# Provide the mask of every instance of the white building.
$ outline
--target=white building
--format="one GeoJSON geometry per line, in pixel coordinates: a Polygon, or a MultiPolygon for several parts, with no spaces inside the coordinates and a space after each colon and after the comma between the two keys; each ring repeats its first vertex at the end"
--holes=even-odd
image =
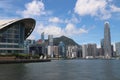
{"type": "Polygon", "coordinates": [[[83,58],[95,58],[97,53],[97,51],[96,44],[88,44],[86,45],[82,45],[82,54],[83,58]]]}
{"type": "Polygon", "coordinates": [[[87,54],[88,56],[87,45],[85,44],[83,45],[82,46],[82,57],[85,58],[86,58],[87,54]]]}
{"type": "Polygon", "coordinates": [[[48,46],[48,57],[53,57],[53,46],[48,46]]]}
{"type": "Polygon", "coordinates": [[[67,57],[70,58],[76,58],[77,56],[77,49],[78,51],[77,46],[67,46],[67,57]]]}
{"type": "Polygon", "coordinates": [[[116,51],[116,56],[120,56],[120,42],[116,42],[118,43],[115,43],[116,51]]]}
{"type": "Polygon", "coordinates": [[[53,53],[54,57],[58,58],[59,56],[59,51],[58,53],[59,49],[58,51],[58,46],[53,46],[53,53]]]}

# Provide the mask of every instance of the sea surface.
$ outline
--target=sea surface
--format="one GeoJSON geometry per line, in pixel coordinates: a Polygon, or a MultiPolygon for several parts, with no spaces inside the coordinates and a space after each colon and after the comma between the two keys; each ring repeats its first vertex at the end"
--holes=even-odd
{"type": "Polygon", "coordinates": [[[79,60],[53,60],[50,62],[36,63],[18,64],[0,64],[0,80],[120,80],[120,60],[83,60],[77,59],[79,60]]]}

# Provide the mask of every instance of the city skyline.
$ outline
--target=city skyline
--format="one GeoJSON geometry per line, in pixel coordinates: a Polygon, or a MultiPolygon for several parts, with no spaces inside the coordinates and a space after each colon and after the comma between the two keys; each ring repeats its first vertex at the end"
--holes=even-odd
{"type": "Polygon", "coordinates": [[[15,0],[6,1],[8,0],[1,0],[0,3],[0,10],[1,14],[0,15],[0,19],[7,19],[16,18],[31,17],[35,19],[36,21],[36,27],[32,34],[32,35],[28,38],[37,40],[41,38],[41,33],[44,32],[45,36],[46,39],[48,34],[53,35],[53,37],[58,37],[64,35],[73,39],[79,44],[95,43],[99,46],[100,45],[100,41],[104,36],[104,23],[105,21],[109,21],[111,30],[111,40],[112,44],[120,41],[119,36],[120,36],[119,31],[120,27],[119,29],[120,22],[119,24],[120,16],[120,5],[118,4],[120,1],[118,0],[75,0],[68,0],[64,1],[58,0],[50,0],[52,1],[46,0],[27,0],[23,1],[19,0],[13,1],[15,0]],[[97,5],[92,5],[95,4],[97,5]],[[67,3],[67,7],[66,5],[67,3]]]}

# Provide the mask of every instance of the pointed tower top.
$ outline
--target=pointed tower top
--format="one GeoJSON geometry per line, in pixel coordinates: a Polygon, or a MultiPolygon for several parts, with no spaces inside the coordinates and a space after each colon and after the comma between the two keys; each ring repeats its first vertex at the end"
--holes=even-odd
{"type": "Polygon", "coordinates": [[[107,22],[106,20],[104,24],[109,24],[108,20],[107,22]]]}

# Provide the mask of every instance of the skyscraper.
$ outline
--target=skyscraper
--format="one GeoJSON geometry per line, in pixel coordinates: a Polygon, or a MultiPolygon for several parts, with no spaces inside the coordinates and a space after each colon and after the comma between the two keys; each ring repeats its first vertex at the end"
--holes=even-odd
{"type": "Polygon", "coordinates": [[[44,43],[45,39],[44,41],[44,31],[43,33],[42,31],[41,36],[42,43],[44,43]]]}
{"type": "Polygon", "coordinates": [[[87,47],[88,52],[88,56],[90,56],[95,57],[97,53],[97,49],[96,44],[88,44],[88,49],[87,47]]]}
{"type": "Polygon", "coordinates": [[[109,22],[105,22],[104,27],[104,52],[105,58],[111,58],[111,42],[110,29],[109,22]]]}
{"type": "Polygon", "coordinates": [[[48,57],[53,57],[53,35],[48,35],[48,57]]]}
{"type": "Polygon", "coordinates": [[[120,56],[120,42],[116,42],[118,43],[115,43],[116,51],[116,56],[120,56]]]}
{"type": "Polygon", "coordinates": [[[102,39],[101,42],[101,54],[100,52],[99,56],[104,56],[104,39],[102,39]]]}
{"type": "Polygon", "coordinates": [[[59,56],[65,58],[66,56],[66,55],[65,51],[66,53],[65,48],[65,44],[61,41],[58,46],[60,47],[58,47],[59,51],[59,56]]]}
{"type": "Polygon", "coordinates": [[[48,45],[53,46],[53,35],[48,35],[48,45]]]}
{"type": "Polygon", "coordinates": [[[82,57],[85,58],[86,58],[87,55],[88,57],[88,52],[87,48],[88,46],[84,44],[83,46],[82,44],[82,57]]]}

